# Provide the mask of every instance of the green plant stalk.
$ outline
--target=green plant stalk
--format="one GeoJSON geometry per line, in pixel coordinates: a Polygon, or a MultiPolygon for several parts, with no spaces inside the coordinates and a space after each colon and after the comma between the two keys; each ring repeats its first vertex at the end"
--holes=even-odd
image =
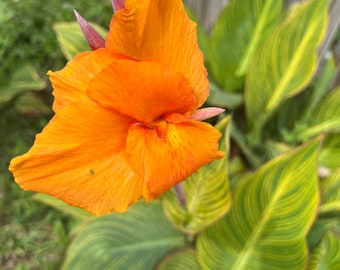
{"type": "Polygon", "coordinates": [[[253,169],[258,168],[259,166],[262,162],[261,160],[256,154],[251,151],[251,148],[245,136],[238,128],[234,123],[231,123],[230,133],[232,137],[240,148],[242,152],[253,169]]]}

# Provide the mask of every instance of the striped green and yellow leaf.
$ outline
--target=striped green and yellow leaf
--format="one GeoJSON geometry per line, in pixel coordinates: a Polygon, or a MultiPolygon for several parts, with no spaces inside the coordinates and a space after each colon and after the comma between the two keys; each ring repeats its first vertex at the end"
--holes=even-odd
{"type": "Polygon", "coordinates": [[[320,212],[323,213],[334,212],[336,211],[340,213],[340,165],[339,168],[330,176],[326,179],[321,182],[322,198],[322,200],[320,208],[320,212]]]}
{"type": "Polygon", "coordinates": [[[199,270],[201,269],[197,261],[196,257],[196,253],[194,250],[190,249],[181,249],[167,255],[164,259],[158,266],[156,269],[159,270],[199,270]]]}
{"type": "Polygon", "coordinates": [[[266,144],[266,149],[265,147],[266,153],[266,154],[270,159],[275,157],[288,151],[292,148],[291,145],[286,144],[286,143],[270,140],[268,140],[266,144]]]}
{"type": "Polygon", "coordinates": [[[37,116],[37,117],[51,114],[52,110],[49,105],[45,103],[41,97],[35,93],[31,91],[28,91],[23,93],[15,100],[14,105],[15,110],[22,115],[37,116]]]}
{"type": "Polygon", "coordinates": [[[243,102],[243,97],[241,93],[229,92],[223,91],[222,89],[212,82],[208,83],[210,84],[209,95],[207,101],[208,104],[213,106],[231,109],[233,109],[240,106],[243,102]]]}
{"type": "Polygon", "coordinates": [[[318,246],[312,253],[311,260],[308,270],[336,270],[340,269],[340,257],[339,253],[340,249],[340,235],[336,234],[332,231],[328,231],[318,246]]]}
{"type": "Polygon", "coordinates": [[[74,217],[75,218],[81,220],[85,220],[94,217],[94,216],[90,214],[90,213],[83,209],[69,205],[67,203],[47,194],[39,193],[37,193],[33,195],[34,199],[57,209],[62,212],[74,217]]]}
{"type": "Polygon", "coordinates": [[[221,150],[225,150],[226,155],[223,159],[217,160],[200,169],[185,181],[183,183],[180,187],[184,189],[185,202],[181,203],[178,199],[174,190],[169,191],[163,195],[162,200],[164,211],[166,215],[173,224],[181,230],[190,234],[194,234],[200,231],[210,224],[214,222],[226,213],[230,207],[231,201],[231,195],[229,186],[229,182],[227,174],[227,160],[229,144],[229,129],[230,115],[219,123],[219,128],[227,126],[225,133],[225,141],[224,146],[221,147],[221,150]]]}
{"type": "Polygon", "coordinates": [[[323,216],[322,218],[318,218],[313,225],[308,235],[308,245],[310,249],[310,250],[314,250],[316,247],[321,241],[321,240],[325,235],[328,231],[332,231],[339,235],[340,235],[340,219],[336,216],[331,216],[327,217],[323,216]]]}
{"type": "Polygon", "coordinates": [[[308,252],[306,241],[306,236],[316,216],[319,200],[317,169],[317,155],[320,139],[317,139],[301,147],[277,157],[265,164],[235,188],[232,207],[226,216],[213,225],[209,227],[200,234],[198,240],[198,260],[203,269],[227,269],[231,270],[268,269],[279,269],[302,270],[307,266],[308,252]]]}
{"type": "Polygon", "coordinates": [[[329,93],[324,97],[320,103],[312,113],[310,127],[300,135],[301,140],[305,140],[312,137],[324,132],[340,132],[340,86],[329,93]]]}
{"type": "Polygon", "coordinates": [[[174,229],[164,216],[159,201],[154,201],[147,205],[140,203],[131,206],[128,211],[121,214],[115,213],[98,218],[92,219],[81,228],[70,246],[62,269],[67,270],[81,270],[86,269],[97,270],[111,269],[120,270],[137,269],[146,270],[153,269],[156,265],[166,254],[175,249],[186,246],[184,236],[174,229]]]}
{"type": "Polygon", "coordinates": [[[47,86],[43,79],[40,78],[37,72],[33,66],[29,64],[24,64],[21,68],[17,69],[11,77],[6,84],[0,84],[0,106],[6,103],[19,94],[26,91],[33,91],[31,90],[38,91],[43,89],[47,86]]]}
{"type": "Polygon", "coordinates": [[[329,84],[335,79],[337,71],[337,68],[334,55],[331,56],[326,62],[320,74],[316,77],[315,82],[313,85],[313,90],[310,102],[310,109],[314,111],[317,106],[323,98],[329,91],[329,84]]]}
{"type": "Polygon", "coordinates": [[[261,44],[268,36],[277,24],[279,20],[282,4],[282,0],[232,0],[225,9],[216,23],[211,35],[210,48],[208,55],[209,62],[214,79],[218,82],[220,86],[230,91],[234,91],[238,90],[242,87],[244,79],[244,75],[247,71],[250,60],[255,52],[261,44]]]}
{"type": "Polygon", "coordinates": [[[326,29],[328,0],[309,0],[293,6],[285,20],[278,26],[257,52],[250,64],[246,79],[245,98],[246,112],[248,120],[253,132],[254,140],[258,139],[262,127],[272,113],[278,108],[282,101],[302,91],[310,81],[316,69],[317,64],[316,57],[316,51],[322,40],[326,29]]]}
{"type": "Polygon", "coordinates": [[[340,166],[340,133],[331,133],[326,135],[326,137],[322,145],[319,158],[320,165],[321,165],[332,172],[339,168],[340,166]]]}
{"type": "MultiPolygon", "coordinates": [[[[74,58],[74,56],[82,52],[91,50],[88,44],[85,39],[78,22],[60,22],[55,24],[53,28],[55,32],[60,46],[67,60],[70,60],[74,58]]],[[[94,23],[90,23],[98,32],[104,39],[108,31],[94,23]]]]}

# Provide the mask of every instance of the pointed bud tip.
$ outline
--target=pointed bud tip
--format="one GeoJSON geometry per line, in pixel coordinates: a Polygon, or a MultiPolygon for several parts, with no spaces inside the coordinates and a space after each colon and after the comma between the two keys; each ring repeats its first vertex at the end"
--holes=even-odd
{"type": "Polygon", "coordinates": [[[76,10],[74,10],[74,13],[78,22],[79,25],[83,33],[85,38],[92,50],[95,50],[99,48],[104,48],[105,46],[105,41],[100,35],[76,10]]]}
{"type": "Polygon", "coordinates": [[[122,9],[124,9],[124,4],[125,0],[112,0],[112,4],[114,12],[116,12],[122,9]]]}
{"type": "Polygon", "coordinates": [[[218,115],[224,112],[225,110],[225,109],[214,107],[207,107],[209,108],[205,108],[197,110],[191,115],[190,119],[198,121],[202,121],[213,117],[218,115]]]}

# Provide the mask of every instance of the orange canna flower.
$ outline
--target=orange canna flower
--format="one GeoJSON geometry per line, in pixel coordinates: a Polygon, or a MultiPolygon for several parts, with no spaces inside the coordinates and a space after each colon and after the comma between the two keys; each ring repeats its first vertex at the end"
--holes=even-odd
{"type": "Polygon", "coordinates": [[[88,40],[94,40],[91,47],[95,51],[80,53],[59,72],[48,72],[53,86],[55,100],[53,106],[55,115],[41,133],[37,135],[34,145],[27,153],[12,160],[9,169],[14,174],[15,180],[23,189],[50,194],[72,205],[83,208],[96,215],[125,211],[133,203],[143,197],[148,201],[158,198],[160,195],[185,179],[202,166],[224,155],[218,148],[218,141],[221,134],[209,124],[200,121],[218,114],[224,111],[216,108],[198,109],[205,101],[208,95],[208,82],[202,54],[197,45],[195,24],[187,17],[181,0],[125,0],[114,0],[116,11],[112,19],[109,32],[105,40],[100,41],[92,31],[81,23],[82,18],[77,15],[79,21],[88,40]]]}

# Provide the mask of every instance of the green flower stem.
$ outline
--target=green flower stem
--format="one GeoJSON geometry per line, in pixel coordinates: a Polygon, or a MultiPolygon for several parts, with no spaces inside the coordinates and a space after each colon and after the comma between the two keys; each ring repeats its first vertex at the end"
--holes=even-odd
{"type": "Polygon", "coordinates": [[[261,159],[254,153],[253,153],[246,137],[245,136],[238,128],[234,123],[231,123],[231,127],[230,132],[231,136],[233,139],[237,144],[253,169],[258,168],[261,163],[261,159]]]}

